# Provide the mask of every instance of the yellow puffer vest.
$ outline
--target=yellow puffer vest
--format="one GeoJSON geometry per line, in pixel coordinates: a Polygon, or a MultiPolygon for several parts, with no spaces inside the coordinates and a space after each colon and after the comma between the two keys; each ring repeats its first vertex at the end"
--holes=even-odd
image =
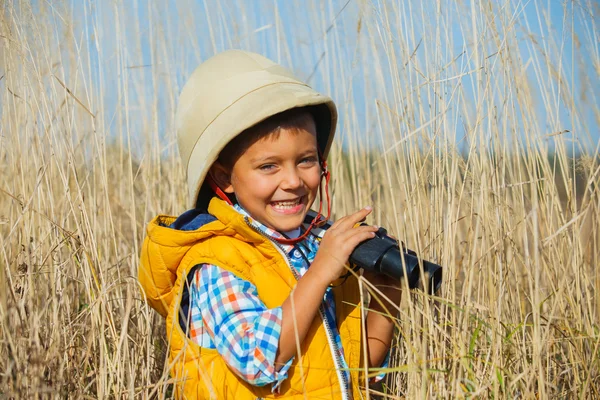
{"type": "MultiPolygon", "coordinates": [[[[342,399],[340,385],[322,319],[317,315],[304,341],[301,345],[301,354],[295,357],[287,379],[282,383],[280,394],[272,394],[270,385],[259,387],[250,385],[231,371],[215,349],[202,348],[190,341],[182,329],[179,321],[181,298],[188,273],[196,264],[207,263],[217,265],[254,284],[262,301],[270,308],[281,306],[290,293],[296,281],[286,261],[270,240],[253,230],[239,213],[221,200],[213,199],[207,211],[218,219],[207,224],[194,231],[179,231],[166,227],[174,221],[174,217],[158,216],[149,224],[141,255],[139,278],[149,304],[167,319],[167,335],[170,345],[169,359],[178,397],[189,399],[232,399],[239,400],[263,398],[318,399],[342,399]]],[[[358,384],[362,385],[358,372],[362,361],[361,347],[360,296],[356,279],[350,277],[345,283],[334,289],[338,327],[342,340],[347,364],[351,370],[353,399],[361,398],[358,384]]]]}

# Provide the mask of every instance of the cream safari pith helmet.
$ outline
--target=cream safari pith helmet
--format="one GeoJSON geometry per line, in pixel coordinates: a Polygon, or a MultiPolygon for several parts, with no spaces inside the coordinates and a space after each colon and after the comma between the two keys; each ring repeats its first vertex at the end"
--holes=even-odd
{"type": "Polygon", "coordinates": [[[202,186],[211,166],[227,143],[243,131],[273,115],[296,107],[309,107],[315,118],[317,130],[317,142],[322,156],[326,158],[333,139],[337,120],[337,113],[335,105],[329,97],[320,94],[294,76],[289,70],[258,54],[239,50],[230,50],[216,55],[202,63],[192,74],[181,92],[176,115],[176,124],[179,150],[187,175],[190,207],[207,203],[208,199],[202,198],[213,195],[202,186]]]}

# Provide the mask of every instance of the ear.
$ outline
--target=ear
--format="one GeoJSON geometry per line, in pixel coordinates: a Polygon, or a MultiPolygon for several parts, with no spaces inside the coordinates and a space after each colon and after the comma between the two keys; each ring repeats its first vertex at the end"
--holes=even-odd
{"type": "Polygon", "coordinates": [[[210,176],[220,189],[224,192],[230,194],[235,192],[231,183],[231,172],[223,165],[219,161],[215,161],[211,167],[209,171],[210,176]]]}

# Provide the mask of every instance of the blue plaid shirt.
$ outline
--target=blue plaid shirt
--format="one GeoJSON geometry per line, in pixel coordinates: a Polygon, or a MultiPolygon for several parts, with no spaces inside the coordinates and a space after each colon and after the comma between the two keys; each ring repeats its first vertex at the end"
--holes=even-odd
{"type": "MultiPolygon", "coordinates": [[[[190,339],[204,348],[217,349],[229,367],[250,384],[257,386],[273,384],[272,389],[275,393],[286,378],[294,358],[289,359],[284,365],[274,365],[281,331],[282,315],[282,307],[268,309],[259,298],[256,287],[249,282],[215,265],[204,264],[195,271],[190,288],[190,339]]],[[[295,245],[278,244],[286,253],[292,266],[299,276],[303,276],[316,256],[320,239],[310,234],[306,239],[295,245]]],[[[350,374],[345,359],[340,335],[337,328],[333,290],[329,287],[325,293],[321,309],[333,334],[334,351],[341,362],[341,372],[349,394],[350,374]]],[[[270,229],[250,217],[245,210],[236,205],[235,209],[250,220],[252,225],[272,239],[283,237],[280,233],[270,229]]]]}

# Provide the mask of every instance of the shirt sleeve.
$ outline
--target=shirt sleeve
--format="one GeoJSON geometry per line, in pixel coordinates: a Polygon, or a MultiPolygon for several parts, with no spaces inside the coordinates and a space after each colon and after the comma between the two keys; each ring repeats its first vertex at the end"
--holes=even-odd
{"type": "MultiPolygon", "coordinates": [[[[380,372],[380,373],[370,379],[370,384],[376,383],[381,381],[382,380],[383,380],[387,373],[385,372],[380,372]]],[[[377,368],[385,369],[389,367],[390,357],[390,351],[389,349],[384,360],[380,366],[380,367],[377,368]]]]}
{"type": "Polygon", "coordinates": [[[196,271],[190,290],[191,308],[190,336],[195,342],[204,347],[216,348],[230,368],[243,379],[252,385],[259,386],[272,385],[275,392],[286,378],[293,359],[288,360],[284,365],[274,365],[281,331],[282,307],[268,309],[259,298],[255,285],[217,266],[206,264],[196,271]]]}

